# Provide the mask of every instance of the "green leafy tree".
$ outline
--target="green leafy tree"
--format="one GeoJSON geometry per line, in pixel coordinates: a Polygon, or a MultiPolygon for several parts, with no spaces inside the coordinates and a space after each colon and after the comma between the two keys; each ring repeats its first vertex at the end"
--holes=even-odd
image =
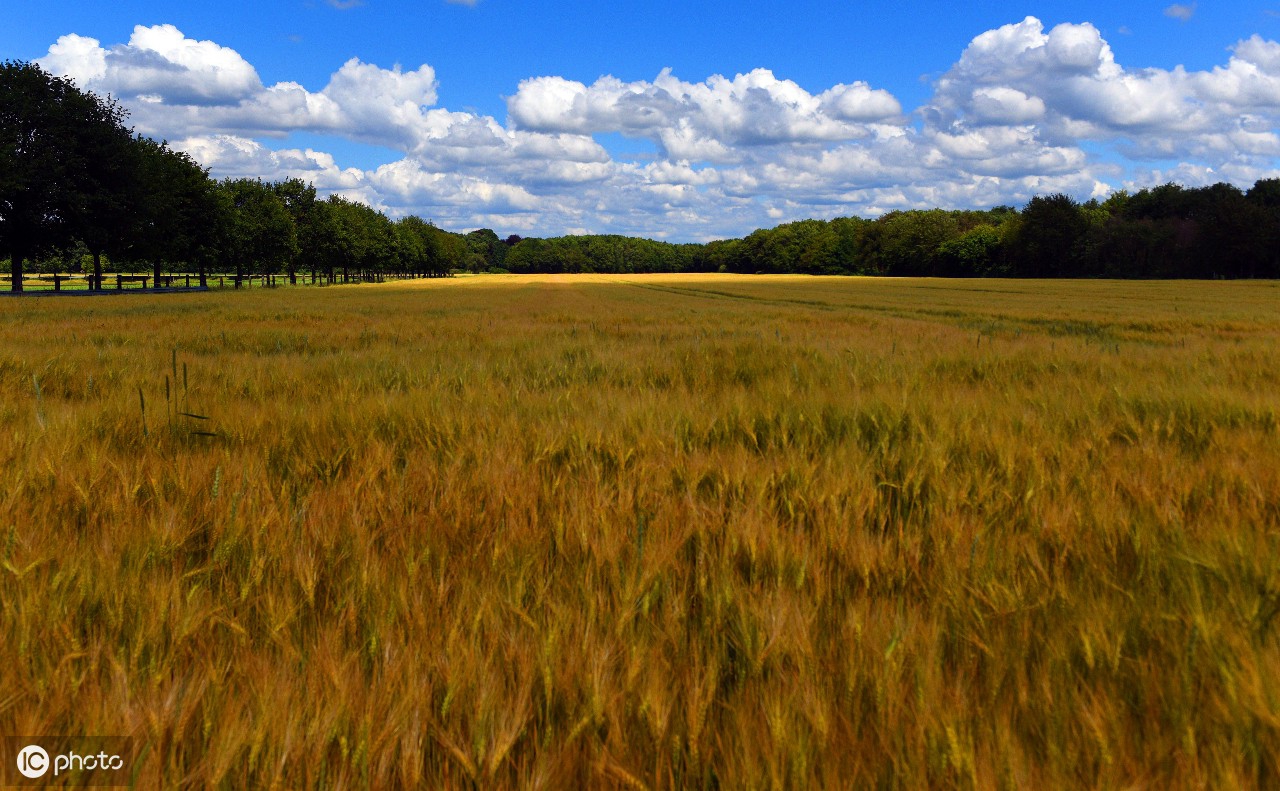
{"type": "Polygon", "coordinates": [[[1257,215],[1260,225],[1256,230],[1259,248],[1264,251],[1261,258],[1259,276],[1271,278],[1280,277],[1280,179],[1264,179],[1256,182],[1246,195],[1247,200],[1259,210],[1257,215]]]}
{"type": "Polygon", "coordinates": [[[296,250],[286,263],[290,284],[296,284],[298,267],[310,264],[313,268],[321,256],[322,234],[318,226],[324,219],[319,211],[315,186],[294,178],[272,184],[272,189],[283,204],[293,221],[297,242],[296,250]]]}
{"type": "Polygon", "coordinates": [[[1191,277],[1209,277],[1254,278],[1266,272],[1266,260],[1272,251],[1266,246],[1267,214],[1264,208],[1247,199],[1244,192],[1230,184],[1219,183],[1189,191],[1192,202],[1191,218],[1195,223],[1195,236],[1191,243],[1190,256],[1195,268],[1185,274],[1191,277]]]}
{"type": "Polygon", "coordinates": [[[12,290],[21,291],[24,261],[56,247],[64,247],[80,235],[97,238],[95,230],[119,215],[118,202],[123,200],[113,157],[127,145],[128,135],[122,124],[125,113],[115,102],[78,90],[72,81],[51,75],[35,64],[7,60],[0,64],[0,243],[11,258],[12,290]]]}
{"type": "Polygon", "coordinates": [[[413,275],[440,276],[448,273],[465,242],[455,234],[450,234],[415,216],[402,217],[396,224],[397,242],[401,271],[413,275]]]}
{"type": "Polygon", "coordinates": [[[862,218],[852,217],[850,218],[835,218],[828,224],[835,239],[834,247],[829,251],[825,267],[829,273],[863,274],[867,271],[863,253],[867,231],[875,224],[862,218]]]}
{"type": "Polygon", "coordinates": [[[108,248],[116,261],[149,262],[157,285],[165,267],[180,263],[196,266],[200,285],[205,286],[208,268],[214,261],[218,250],[226,244],[227,227],[231,220],[228,200],[219,194],[218,184],[210,179],[207,171],[186,153],[173,150],[165,143],[140,136],[133,141],[130,158],[134,174],[129,204],[130,215],[108,248]]]}
{"type": "Polygon", "coordinates": [[[879,251],[883,270],[888,275],[916,276],[938,274],[941,267],[940,249],[943,244],[959,235],[959,224],[957,218],[950,212],[936,209],[925,211],[892,212],[877,222],[881,227],[879,251]]]}
{"type": "Polygon", "coordinates": [[[381,213],[366,205],[332,195],[327,201],[338,227],[336,238],[336,263],[342,270],[343,282],[350,280],[352,270],[370,276],[394,270],[398,265],[397,233],[394,223],[381,213]]]}
{"type": "Polygon", "coordinates": [[[466,240],[471,257],[468,268],[478,272],[503,266],[509,247],[501,241],[493,230],[486,228],[482,228],[466,234],[466,240]]]}
{"type": "Polygon", "coordinates": [[[939,273],[948,276],[987,276],[1001,273],[997,267],[1002,239],[1000,232],[995,226],[984,224],[970,229],[957,237],[942,243],[938,249],[943,268],[939,273]]]}
{"type": "Polygon", "coordinates": [[[293,221],[285,205],[269,184],[257,179],[229,179],[220,183],[220,189],[226,197],[229,208],[226,232],[226,255],[232,259],[235,266],[237,287],[244,278],[246,265],[250,273],[269,274],[277,272],[297,255],[297,237],[293,221]]]}
{"type": "Polygon", "coordinates": [[[434,229],[437,255],[435,274],[447,274],[456,269],[461,269],[467,259],[468,249],[465,238],[458,234],[449,232],[439,229],[434,229]]]}
{"type": "Polygon", "coordinates": [[[396,272],[405,275],[422,275],[429,270],[430,244],[427,223],[415,216],[400,218],[395,224],[397,257],[396,272]]]}
{"type": "Polygon", "coordinates": [[[359,205],[342,197],[334,195],[329,197],[327,201],[333,224],[333,232],[330,238],[333,244],[330,268],[330,282],[336,281],[336,270],[340,269],[342,273],[341,282],[347,282],[350,277],[350,270],[357,266],[364,256],[365,236],[359,205]]]}
{"type": "Polygon", "coordinates": [[[143,168],[147,139],[134,137],[121,124],[97,126],[92,134],[82,134],[86,166],[91,174],[90,183],[79,205],[80,210],[73,215],[71,231],[90,253],[93,263],[91,287],[100,289],[102,285],[102,254],[127,246],[150,184],[143,168]]]}
{"type": "Polygon", "coordinates": [[[1077,202],[1068,195],[1060,194],[1033,197],[1022,211],[1020,228],[1013,240],[1014,274],[1026,277],[1069,277],[1077,275],[1081,249],[1088,229],[1088,221],[1077,202]]]}

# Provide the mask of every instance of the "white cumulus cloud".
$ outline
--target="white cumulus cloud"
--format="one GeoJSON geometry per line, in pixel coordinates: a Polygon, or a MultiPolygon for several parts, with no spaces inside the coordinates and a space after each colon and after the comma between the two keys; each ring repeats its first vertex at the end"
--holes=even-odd
{"type": "Polygon", "coordinates": [[[551,75],[524,80],[507,103],[511,119],[521,128],[543,131],[586,133],[616,131],[649,138],[674,159],[737,160],[732,147],[849,140],[867,137],[866,122],[890,122],[902,114],[899,102],[886,91],[873,89],[865,83],[841,84],[815,96],[792,81],[778,78],[768,69],[758,69],[731,78],[715,75],[700,83],[682,81],[665,68],[653,81],[623,82],[611,76],[602,77],[590,86],[551,75]]]}
{"type": "Polygon", "coordinates": [[[246,98],[263,88],[256,70],[235,51],[212,42],[188,39],[173,25],[136,26],[128,43],[103,50],[97,40],[73,34],[61,37],[41,62],[46,68],[75,78],[79,84],[122,97],[155,97],[164,102],[201,105],[213,105],[246,98]]]}

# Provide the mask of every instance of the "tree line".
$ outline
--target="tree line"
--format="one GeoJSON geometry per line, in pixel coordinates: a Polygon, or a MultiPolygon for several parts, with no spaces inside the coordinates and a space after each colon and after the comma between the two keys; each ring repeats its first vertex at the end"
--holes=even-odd
{"type": "Polygon", "coordinates": [[[313,186],[296,179],[271,183],[256,179],[215,180],[188,155],[132,131],[124,125],[125,112],[114,100],[77,89],[72,81],[48,74],[36,64],[8,61],[0,65],[0,254],[8,257],[13,290],[21,290],[26,266],[78,269],[87,261],[91,287],[102,288],[104,261],[117,271],[150,270],[158,283],[163,271],[195,271],[203,287],[209,271],[233,272],[237,285],[245,276],[280,274],[296,284],[299,276],[331,282],[391,274],[422,276],[439,275],[466,265],[469,252],[465,239],[412,215],[395,221],[363,204],[336,196],[320,199],[313,186]]]}
{"type": "Polygon", "coordinates": [[[744,238],[710,242],[704,245],[678,245],[614,236],[588,236],[523,240],[507,254],[508,269],[523,272],[656,272],[677,271],[875,275],[890,276],[1069,278],[1280,278],[1280,179],[1265,179],[1245,191],[1225,183],[1192,189],[1172,183],[1135,192],[1119,191],[1103,201],[1079,202],[1064,194],[1033,197],[1020,211],[1008,206],[984,211],[911,210],[891,212],[873,220],[856,217],[800,221],[755,231],[744,238]]]}
{"type": "Polygon", "coordinates": [[[1280,278],[1280,179],[1262,179],[1246,191],[1225,183],[1195,189],[1171,184],[1082,203],[1062,194],[1033,197],[1023,209],[894,211],[873,220],[854,217],[794,222],[707,244],[679,244],[615,235],[501,239],[491,228],[452,234],[414,216],[393,220],[366,205],[337,196],[319,199],[313,186],[296,179],[272,183],[254,179],[215,180],[188,155],[126,129],[122,108],[32,64],[11,61],[0,64],[0,255],[7,254],[16,291],[27,263],[67,268],[67,261],[91,261],[91,282],[101,288],[104,260],[117,270],[150,269],[158,281],[163,271],[196,271],[202,286],[209,271],[234,272],[234,279],[265,274],[332,282],[393,275],[430,276],[458,271],[536,273],[737,272],[963,277],[1280,278]]]}

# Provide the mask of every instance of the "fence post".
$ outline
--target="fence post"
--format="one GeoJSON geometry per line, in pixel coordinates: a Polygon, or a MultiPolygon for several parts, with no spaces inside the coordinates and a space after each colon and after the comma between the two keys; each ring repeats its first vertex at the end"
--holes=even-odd
{"type": "Polygon", "coordinates": [[[122,275],[118,273],[116,277],[116,282],[117,280],[116,286],[117,290],[122,290],[123,284],[122,275]]]}
{"type": "Polygon", "coordinates": [[[54,291],[59,293],[60,289],[60,284],[61,286],[59,275],[55,272],[53,276],[54,284],[54,291]]]}

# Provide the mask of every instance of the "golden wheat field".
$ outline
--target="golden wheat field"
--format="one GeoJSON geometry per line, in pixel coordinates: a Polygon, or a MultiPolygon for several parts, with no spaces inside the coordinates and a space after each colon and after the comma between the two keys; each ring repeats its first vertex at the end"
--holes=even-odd
{"type": "Polygon", "coordinates": [[[464,278],[359,286],[170,295],[3,299],[0,315],[0,734],[128,735],[138,744],[137,788],[1276,788],[1280,779],[1280,291],[1278,283],[1035,282],[680,275],[464,278]]]}

